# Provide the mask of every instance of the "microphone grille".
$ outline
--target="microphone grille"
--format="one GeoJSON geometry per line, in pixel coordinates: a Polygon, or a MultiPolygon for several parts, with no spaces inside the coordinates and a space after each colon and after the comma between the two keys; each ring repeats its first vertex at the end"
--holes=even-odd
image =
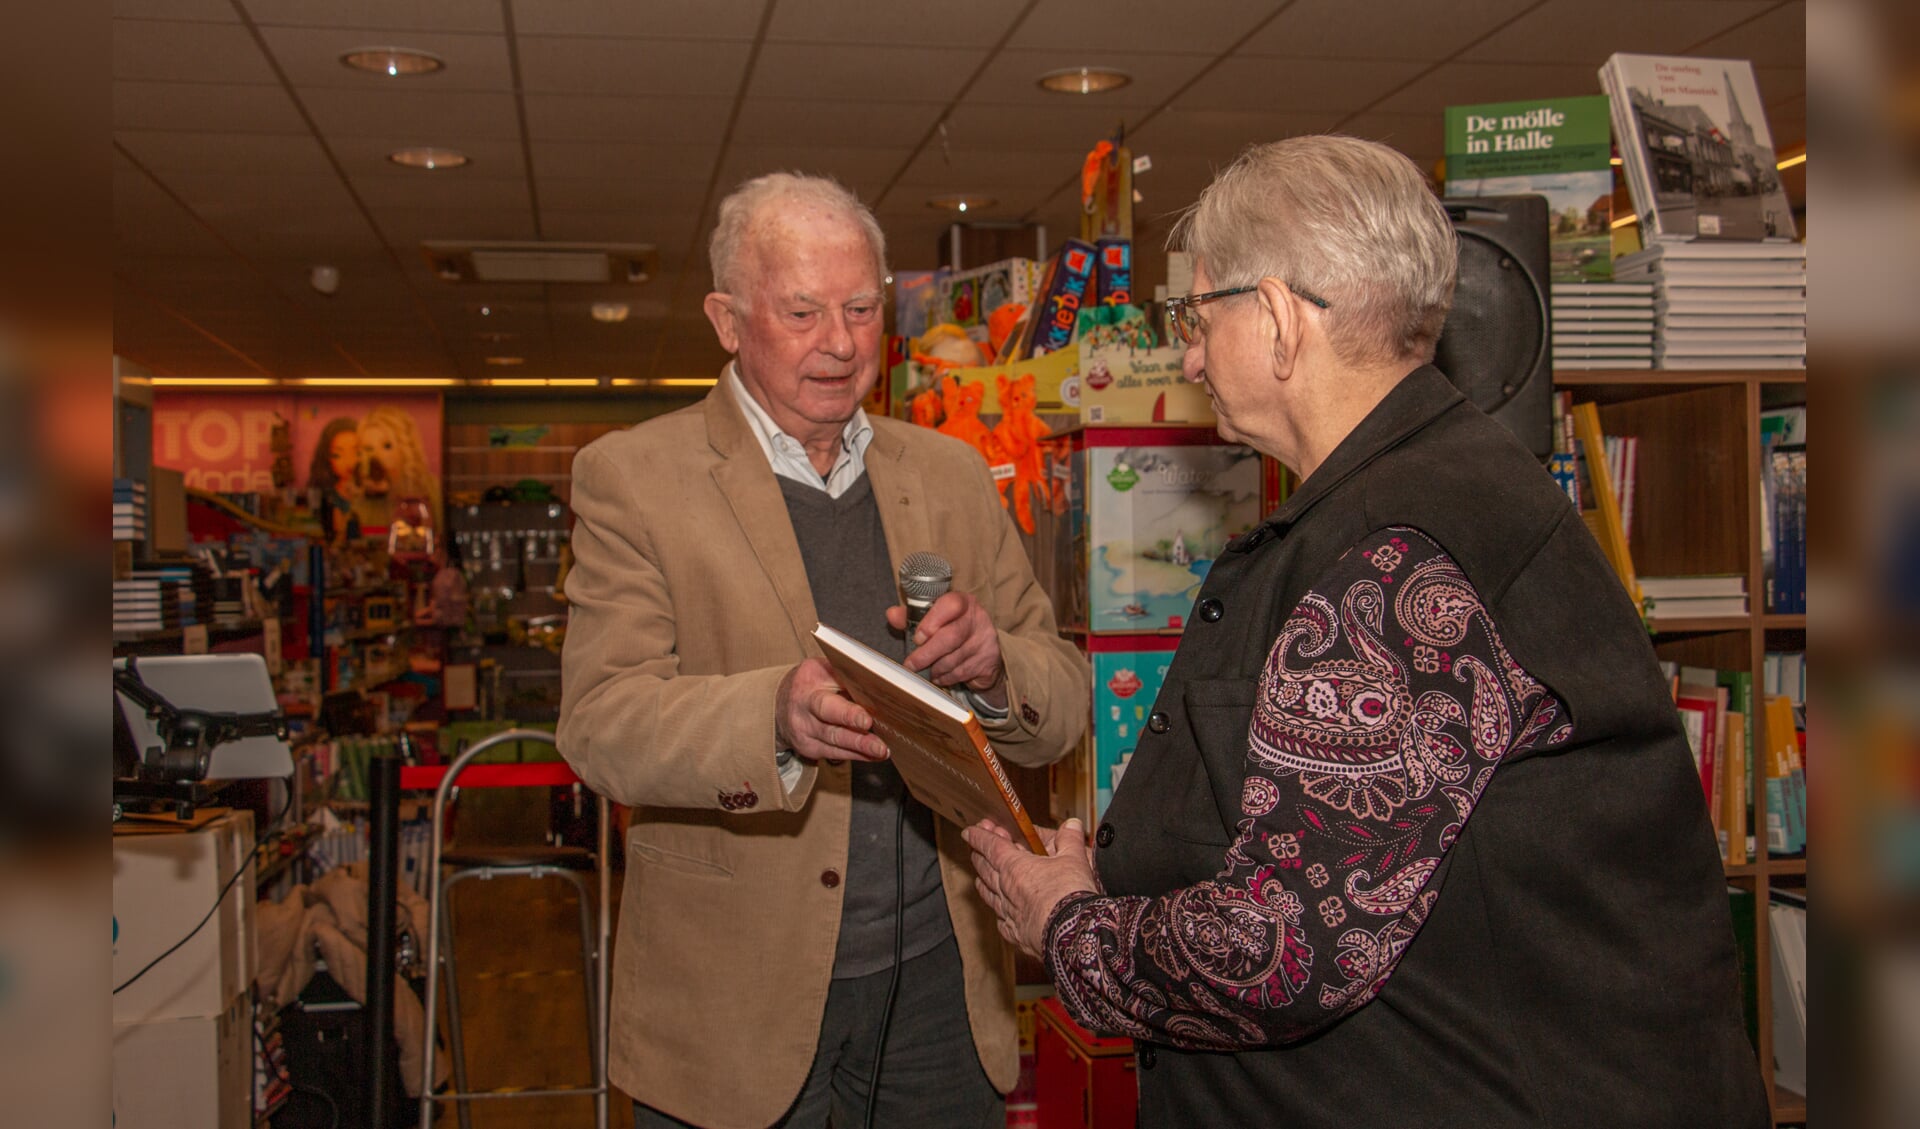
{"type": "Polygon", "coordinates": [[[902,593],[909,598],[930,601],[944,594],[950,589],[952,580],[952,566],[945,558],[933,553],[918,552],[908,555],[901,564],[899,577],[902,593]]]}

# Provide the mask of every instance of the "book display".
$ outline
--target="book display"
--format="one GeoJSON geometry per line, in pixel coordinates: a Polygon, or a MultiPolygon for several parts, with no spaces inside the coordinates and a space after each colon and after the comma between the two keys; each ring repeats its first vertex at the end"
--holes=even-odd
{"type": "Polygon", "coordinates": [[[1644,609],[1656,653],[1666,663],[1684,728],[1695,748],[1704,801],[1721,847],[1736,914],[1735,927],[1756,1048],[1770,1076],[1777,1123],[1805,1119],[1804,1074],[1794,1072],[1794,1045],[1779,1024],[1792,1005],[1769,974],[1779,946],[1768,914],[1774,892],[1788,890],[1804,899],[1808,852],[1805,817],[1806,739],[1803,699],[1806,616],[1756,599],[1781,572],[1773,512],[1776,501],[1767,481],[1774,458],[1804,457],[1805,370],[1584,370],[1561,366],[1555,380],[1572,449],[1551,464],[1570,490],[1592,490],[1596,471],[1613,505],[1583,495],[1578,502],[1606,548],[1604,510],[1633,514],[1630,540],[1623,524],[1618,546],[1644,609]],[[1606,452],[1629,439],[1624,497],[1613,486],[1623,458],[1606,452]]]}

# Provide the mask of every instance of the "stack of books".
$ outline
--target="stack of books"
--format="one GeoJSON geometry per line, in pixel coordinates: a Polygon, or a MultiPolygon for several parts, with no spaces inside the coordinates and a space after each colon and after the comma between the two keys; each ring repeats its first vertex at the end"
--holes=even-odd
{"type": "Polygon", "coordinates": [[[1745,576],[1737,574],[1656,577],[1644,576],[1639,577],[1646,615],[1652,618],[1665,619],[1736,616],[1747,615],[1749,610],[1745,576]]]}
{"type": "Polygon", "coordinates": [[[144,541],[147,534],[147,498],[145,481],[128,478],[116,478],[113,483],[112,512],[112,540],[117,541],[144,541]]]}
{"type": "Polygon", "coordinates": [[[1651,369],[1654,355],[1654,285],[1649,282],[1555,282],[1551,285],[1551,317],[1554,366],[1561,369],[1651,369]]]}
{"type": "Polygon", "coordinates": [[[157,631],[210,622],[214,605],[213,576],[205,566],[187,562],[156,562],[135,566],[129,578],[114,580],[113,629],[115,633],[157,631]]]}
{"type": "Polygon", "coordinates": [[[1806,358],[1806,262],[1804,243],[1698,241],[1691,243],[1661,243],[1615,260],[1616,279],[1649,282],[1653,291],[1655,363],[1663,369],[1802,369],[1806,358]]]}
{"type": "Polygon", "coordinates": [[[117,634],[173,629],[182,626],[179,590],[175,584],[152,576],[113,581],[112,630],[117,634]]]}

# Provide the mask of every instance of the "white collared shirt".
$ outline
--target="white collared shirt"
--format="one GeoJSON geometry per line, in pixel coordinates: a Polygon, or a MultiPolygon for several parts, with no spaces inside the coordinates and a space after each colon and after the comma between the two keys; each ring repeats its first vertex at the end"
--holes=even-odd
{"type": "Polygon", "coordinates": [[[815,468],[802,442],[783,431],[745,387],[735,363],[728,365],[727,373],[730,389],[776,475],[826,492],[830,498],[838,498],[865,473],[865,453],[873,439],[873,428],[864,410],[858,407],[843,429],[840,438],[840,449],[833,466],[824,477],[815,468]]]}

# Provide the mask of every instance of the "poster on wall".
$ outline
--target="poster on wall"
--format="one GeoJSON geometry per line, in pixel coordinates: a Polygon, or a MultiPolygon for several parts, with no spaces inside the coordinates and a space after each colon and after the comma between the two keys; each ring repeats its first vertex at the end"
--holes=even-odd
{"type": "Polygon", "coordinates": [[[380,533],[390,525],[396,512],[411,513],[421,504],[436,525],[441,511],[442,407],[440,396],[185,393],[157,392],[153,412],[153,464],[183,471],[186,486],[222,493],[273,492],[283,485],[342,516],[362,533],[380,533]],[[291,450],[274,450],[275,427],[286,424],[291,450]],[[275,459],[283,460],[275,476],[275,459]]]}

